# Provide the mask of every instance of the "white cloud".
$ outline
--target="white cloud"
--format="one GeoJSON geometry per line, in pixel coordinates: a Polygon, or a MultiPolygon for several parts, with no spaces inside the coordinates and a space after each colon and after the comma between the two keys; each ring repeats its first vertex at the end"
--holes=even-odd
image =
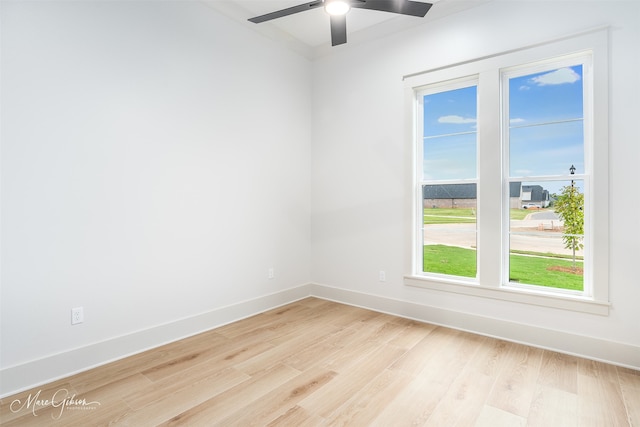
{"type": "Polygon", "coordinates": [[[464,118],[460,116],[456,115],[446,115],[448,116],[443,116],[438,118],[438,122],[440,123],[457,124],[463,124],[476,123],[477,120],[474,118],[464,118]]]}
{"type": "Polygon", "coordinates": [[[531,82],[539,86],[554,85],[573,83],[580,80],[580,75],[574,71],[570,68],[560,68],[560,69],[532,78],[531,82]]]}
{"type": "Polygon", "coordinates": [[[527,120],[520,118],[512,118],[514,119],[510,119],[510,124],[515,124],[524,122],[527,120]]]}
{"type": "Polygon", "coordinates": [[[519,87],[519,90],[523,91],[530,90],[530,87],[525,85],[523,85],[519,87]]]}

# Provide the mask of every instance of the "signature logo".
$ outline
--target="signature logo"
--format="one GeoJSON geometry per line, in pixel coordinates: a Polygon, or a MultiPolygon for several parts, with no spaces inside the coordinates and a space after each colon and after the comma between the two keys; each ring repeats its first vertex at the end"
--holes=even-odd
{"type": "Polygon", "coordinates": [[[50,399],[41,399],[41,390],[34,394],[30,394],[25,400],[17,399],[13,400],[10,405],[10,410],[15,413],[25,410],[30,410],[34,416],[38,416],[37,410],[47,407],[51,407],[56,409],[50,416],[55,420],[59,419],[66,410],[92,410],[99,406],[101,402],[95,401],[88,402],[83,398],[77,398],[75,394],[71,395],[67,389],[63,388],[56,391],[50,399]]]}

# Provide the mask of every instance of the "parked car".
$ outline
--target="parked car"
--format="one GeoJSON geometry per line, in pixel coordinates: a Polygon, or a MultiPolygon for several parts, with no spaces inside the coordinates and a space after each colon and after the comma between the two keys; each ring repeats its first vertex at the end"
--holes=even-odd
{"type": "Polygon", "coordinates": [[[540,206],[534,203],[527,203],[523,205],[523,209],[540,209],[540,206]]]}

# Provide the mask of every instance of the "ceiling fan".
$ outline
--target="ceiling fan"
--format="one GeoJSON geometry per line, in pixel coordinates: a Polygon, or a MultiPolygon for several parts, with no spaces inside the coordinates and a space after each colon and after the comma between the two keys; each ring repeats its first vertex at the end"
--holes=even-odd
{"type": "Polygon", "coordinates": [[[255,23],[260,23],[312,9],[323,7],[330,16],[330,22],[332,46],[343,44],[347,42],[346,21],[346,13],[352,8],[357,8],[381,11],[419,17],[424,17],[431,7],[432,3],[427,3],[409,0],[316,0],[311,2],[287,8],[252,18],[248,21],[255,23]]]}

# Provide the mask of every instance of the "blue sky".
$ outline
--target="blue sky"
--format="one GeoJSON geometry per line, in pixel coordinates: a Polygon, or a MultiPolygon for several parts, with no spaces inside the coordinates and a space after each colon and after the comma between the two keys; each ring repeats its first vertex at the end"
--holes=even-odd
{"type": "Polygon", "coordinates": [[[583,112],[582,66],[573,66],[547,72],[529,75],[511,79],[509,91],[510,143],[510,172],[511,176],[550,175],[567,173],[570,166],[574,164],[577,173],[584,173],[583,112]]]}
{"type": "MultiPolygon", "coordinates": [[[[560,68],[513,78],[509,81],[510,157],[510,173],[511,177],[566,174],[571,164],[577,168],[576,174],[584,172],[583,116],[583,78],[582,65],[560,68]]],[[[463,88],[424,96],[424,179],[463,179],[476,177],[477,87],[463,88]]],[[[550,182],[543,187],[558,187],[550,182]]]]}
{"type": "Polygon", "coordinates": [[[424,179],[458,179],[475,178],[477,174],[476,167],[477,87],[472,86],[464,88],[424,96],[424,179]]]}

